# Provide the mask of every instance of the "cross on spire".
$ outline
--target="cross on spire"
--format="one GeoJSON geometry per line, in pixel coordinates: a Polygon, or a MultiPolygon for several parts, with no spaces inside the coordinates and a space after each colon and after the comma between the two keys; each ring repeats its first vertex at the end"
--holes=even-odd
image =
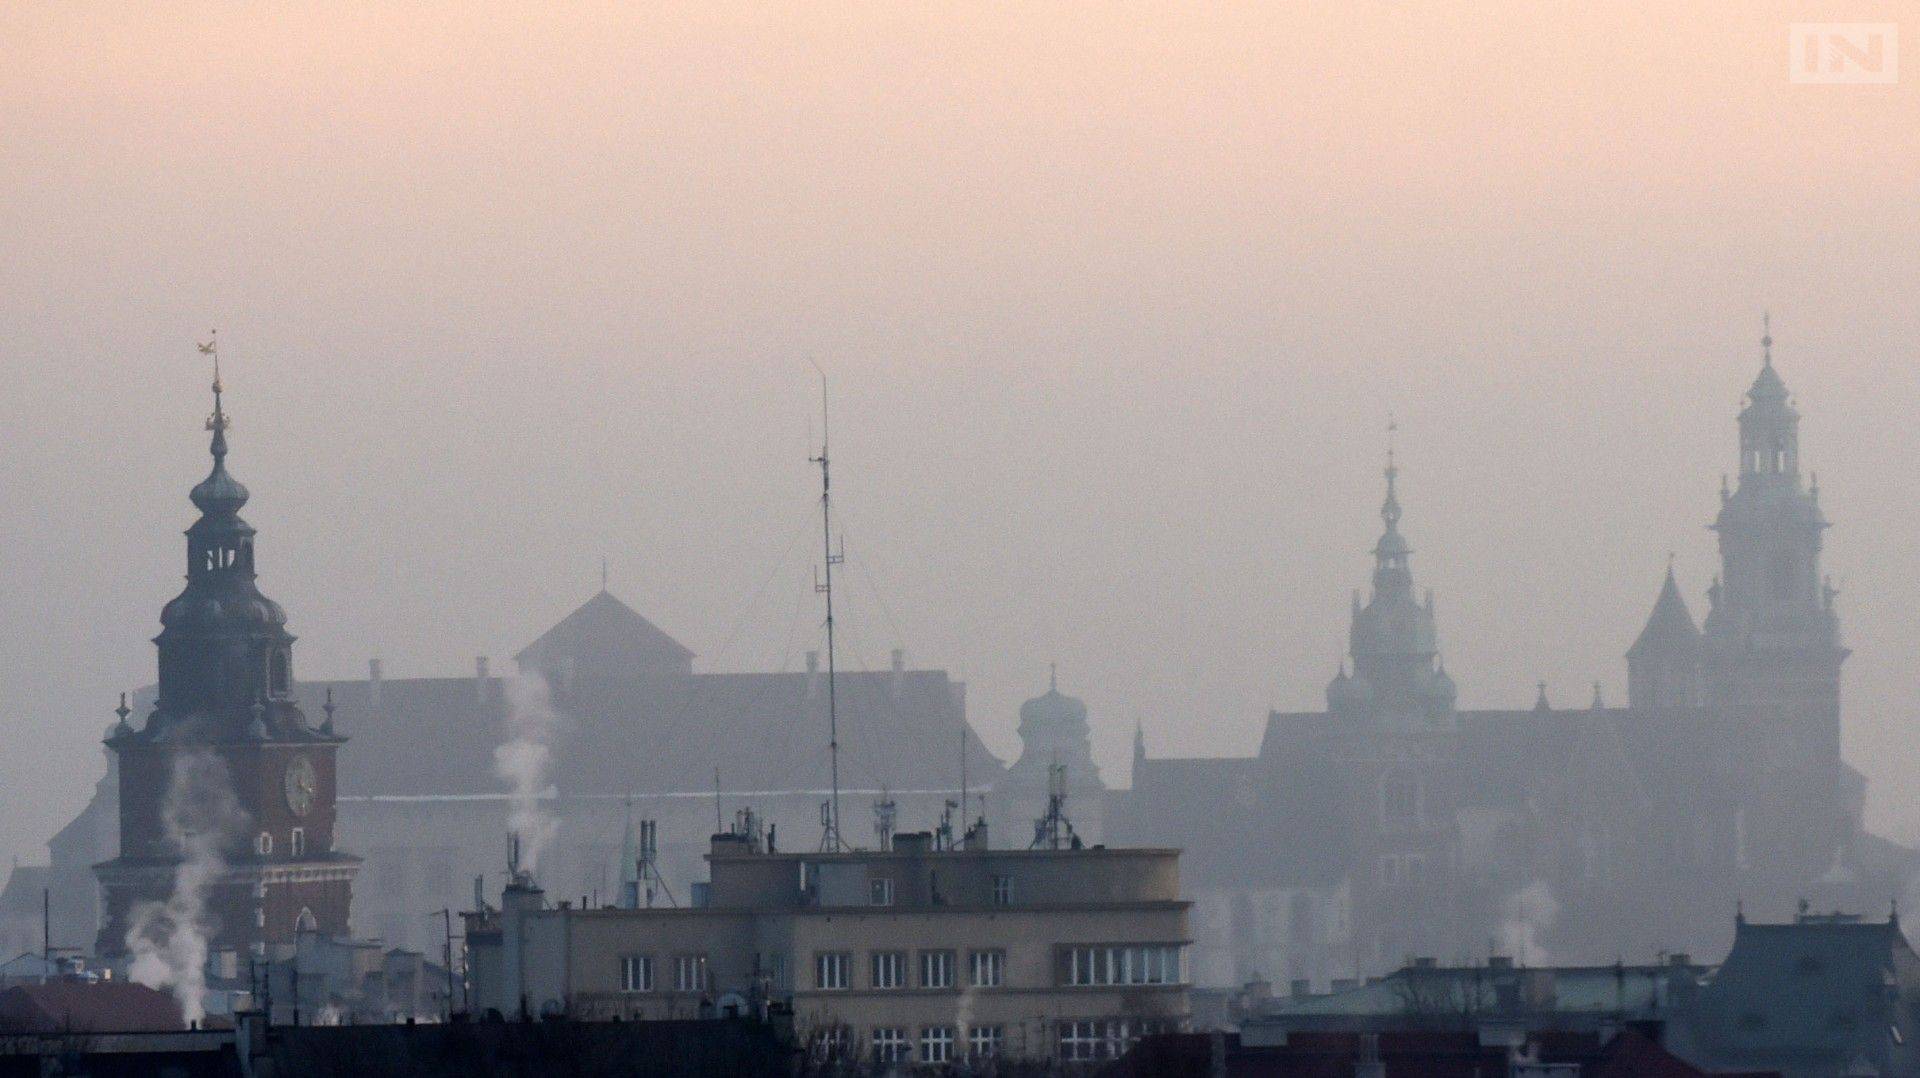
{"type": "Polygon", "coordinates": [[[1771,346],[1773,342],[1770,331],[1770,311],[1763,311],[1763,335],[1762,339],[1763,351],[1763,362],[1766,367],[1772,367],[1771,346]]]}

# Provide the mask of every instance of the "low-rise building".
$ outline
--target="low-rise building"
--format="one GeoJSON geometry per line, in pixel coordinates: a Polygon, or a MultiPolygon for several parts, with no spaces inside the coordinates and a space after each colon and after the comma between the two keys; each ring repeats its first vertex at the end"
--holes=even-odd
{"type": "Polygon", "coordinates": [[[1084,848],[990,849],[982,826],[954,844],[927,833],[897,835],[884,850],[792,853],[773,850],[748,815],[711,842],[710,881],[687,907],[639,909],[552,904],[523,872],[503,892],[500,908],[467,914],[469,973],[474,1011],[654,1019],[748,1012],[772,1002],[791,1007],[798,1032],[817,1056],[937,1063],[977,1057],[1112,1059],[1143,1033],[1181,1029],[1188,1017],[1188,906],[1180,897],[1177,850],[1084,848]]]}

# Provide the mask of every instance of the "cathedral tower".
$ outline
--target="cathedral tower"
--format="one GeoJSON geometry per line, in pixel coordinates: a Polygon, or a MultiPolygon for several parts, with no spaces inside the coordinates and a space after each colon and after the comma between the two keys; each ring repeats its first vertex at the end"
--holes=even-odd
{"type": "Polygon", "coordinates": [[[1398,470],[1391,449],[1385,474],[1387,492],[1381,510],[1383,532],[1373,551],[1375,561],[1370,598],[1363,606],[1356,592],[1350,634],[1350,650],[1355,671],[1350,679],[1342,672],[1329,688],[1329,707],[1336,712],[1368,712],[1393,725],[1418,729],[1446,723],[1452,716],[1455,693],[1453,682],[1438,664],[1437,634],[1431,593],[1422,601],[1415,598],[1410,561],[1412,549],[1399,530],[1402,512],[1397,493],[1398,470]]]}
{"type": "Polygon", "coordinates": [[[1808,764],[1834,768],[1840,760],[1839,677],[1848,652],[1841,642],[1832,589],[1821,577],[1819,560],[1827,522],[1819,504],[1819,485],[1804,483],[1800,469],[1799,416],[1772,361],[1770,331],[1763,336],[1763,367],[1747,395],[1747,404],[1739,417],[1739,480],[1730,492],[1723,484],[1721,509],[1712,527],[1718,537],[1723,570],[1709,592],[1710,606],[1704,625],[1703,668],[1707,703],[1719,705],[1770,705],[1780,708],[1788,720],[1792,755],[1808,764]]]}
{"type": "Polygon", "coordinates": [[[293,697],[292,643],[283,608],[259,592],[255,570],[255,530],[238,515],[249,493],[226,469],[228,423],[216,364],[211,432],[212,471],[189,495],[201,516],[187,531],[187,586],[162,610],[158,649],[158,692],[154,709],[138,731],[123,719],[105,742],[120,762],[120,856],[97,867],[105,912],[97,948],[107,957],[152,950],[193,953],[167,941],[203,937],[211,954],[261,955],[291,944],[300,929],[346,936],[355,858],[334,851],[336,750],[345,739],[333,733],[331,711],[318,727],[311,726],[293,697]]]}

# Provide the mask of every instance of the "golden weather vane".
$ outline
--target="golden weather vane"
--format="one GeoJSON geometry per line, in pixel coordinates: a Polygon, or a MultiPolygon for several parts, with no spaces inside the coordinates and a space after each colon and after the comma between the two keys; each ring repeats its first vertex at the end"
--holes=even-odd
{"type": "Polygon", "coordinates": [[[231,421],[224,413],[220,398],[223,391],[217,340],[217,329],[210,329],[208,341],[196,345],[201,354],[213,357],[213,376],[212,389],[215,396],[215,410],[206,422],[207,429],[224,431],[231,428],[231,421]]]}

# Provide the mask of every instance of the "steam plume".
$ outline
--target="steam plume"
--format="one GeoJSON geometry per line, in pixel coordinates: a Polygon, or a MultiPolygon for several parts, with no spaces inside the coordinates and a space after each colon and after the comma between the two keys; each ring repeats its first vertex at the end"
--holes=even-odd
{"type": "Polygon", "coordinates": [[[552,754],[552,740],[559,720],[551,705],[551,692],[547,681],[537,674],[524,673],[506,682],[505,741],[494,749],[494,772],[510,784],[509,828],[520,842],[520,868],[533,873],[544,848],[556,836],[558,822],[542,801],[553,794],[549,778],[552,754]]]}
{"type": "Polygon", "coordinates": [[[209,940],[219,926],[208,910],[208,893],[227,868],[223,850],[242,829],[246,818],[233,794],[228,771],[219,757],[203,751],[178,755],[174,760],[162,819],[166,837],[181,858],[175,870],[173,890],[166,902],[144,902],[134,909],[125,942],[134,959],[129,975],[135,982],[172,992],[188,1022],[200,1022],[205,1016],[206,974],[209,940]]]}
{"type": "Polygon", "coordinates": [[[1552,926],[1559,916],[1560,907],[1548,885],[1541,881],[1535,880],[1519,891],[1508,896],[1501,907],[1503,920],[1499,930],[1501,947],[1509,954],[1516,957],[1522,964],[1543,965],[1552,963],[1551,955],[1540,943],[1540,935],[1552,926]]]}

